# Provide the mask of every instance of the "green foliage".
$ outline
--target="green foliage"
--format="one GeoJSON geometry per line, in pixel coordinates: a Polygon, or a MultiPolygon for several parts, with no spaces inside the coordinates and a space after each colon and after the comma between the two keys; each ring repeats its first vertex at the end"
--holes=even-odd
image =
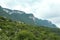
{"type": "Polygon", "coordinates": [[[16,39],[17,40],[35,40],[36,39],[33,33],[26,30],[21,30],[23,31],[18,32],[16,39]]]}
{"type": "Polygon", "coordinates": [[[41,26],[39,27],[31,25],[26,24],[22,22],[18,22],[7,19],[3,17],[0,17],[0,40],[60,40],[60,29],[56,28],[50,28],[41,26]]]}

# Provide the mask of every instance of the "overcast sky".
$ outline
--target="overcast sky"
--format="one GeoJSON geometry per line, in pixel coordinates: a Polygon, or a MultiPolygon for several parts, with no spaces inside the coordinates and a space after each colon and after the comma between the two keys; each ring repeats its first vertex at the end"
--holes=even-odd
{"type": "Polygon", "coordinates": [[[12,9],[19,10],[23,11],[27,13],[33,13],[35,16],[36,17],[40,19],[46,19],[51,21],[52,22],[58,26],[56,27],[59,27],[60,29],[60,0],[0,0],[0,4],[2,7],[12,9]]]}

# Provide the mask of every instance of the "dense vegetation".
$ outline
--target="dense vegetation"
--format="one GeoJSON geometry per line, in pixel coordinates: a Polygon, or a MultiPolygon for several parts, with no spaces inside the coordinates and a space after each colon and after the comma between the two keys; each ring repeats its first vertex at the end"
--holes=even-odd
{"type": "Polygon", "coordinates": [[[19,21],[15,22],[17,21],[13,21],[9,19],[3,18],[5,17],[0,17],[0,40],[60,40],[60,29],[56,28],[49,28],[40,26],[40,27],[35,26],[26,24],[22,22],[17,22],[19,21]]]}

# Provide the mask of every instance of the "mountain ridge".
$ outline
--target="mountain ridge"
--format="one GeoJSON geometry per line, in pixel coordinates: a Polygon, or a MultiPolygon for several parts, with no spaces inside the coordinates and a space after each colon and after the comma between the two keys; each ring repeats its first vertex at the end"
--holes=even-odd
{"type": "Polygon", "coordinates": [[[56,25],[51,22],[47,20],[44,20],[36,18],[33,14],[26,14],[25,12],[17,10],[13,10],[5,8],[2,8],[0,5],[0,16],[6,17],[16,21],[21,21],[27,24],[36,25],[41,26],[45,26],[53,28],[56,28],[56,25]]]}

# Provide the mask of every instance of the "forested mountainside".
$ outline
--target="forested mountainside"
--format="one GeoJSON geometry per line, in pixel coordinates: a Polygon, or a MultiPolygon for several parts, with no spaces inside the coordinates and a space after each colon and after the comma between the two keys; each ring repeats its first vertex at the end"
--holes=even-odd
{"type": "Polygon", "coordinates": [[[56,28],[56,25],[51,22],[47,20],[44,20],[36,18],[33,14],[28,14],[22,11],[17,10],[13,10],[5,8],[4,8],[0,6],[0,16],[2,16],[10,19],[14,21],[20,21],[25,23],[28,24],[40,26],[46,26],[47,27],[56,28]]]}
{"type": "Polygon", "coordinates": [[[60,29],[59,28],[55,28],[43,27],[45,26],[41,27],[43,26],[38,26],[38,27],[33,25],[25,24],[24,22],[18,21],[13,21],[10,19],[5,18],[7,17],[0,17],[0,40],[60,40],[60,29]]]}

